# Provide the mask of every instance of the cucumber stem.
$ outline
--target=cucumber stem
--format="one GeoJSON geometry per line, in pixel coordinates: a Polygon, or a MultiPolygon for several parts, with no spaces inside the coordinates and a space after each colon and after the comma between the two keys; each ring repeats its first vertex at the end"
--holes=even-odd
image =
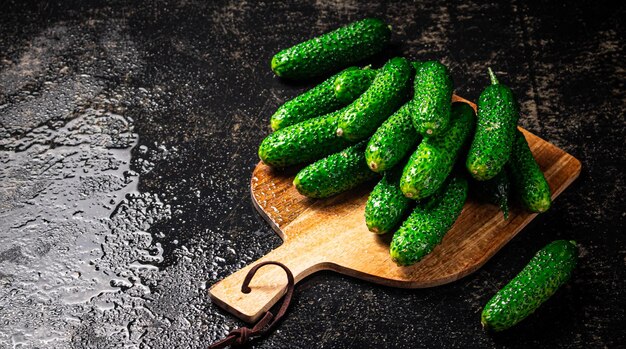
{"type": "Polygon", "coordinates": [[[499,84],[499,83],[495,74],[490,67],[488,67],[488,71],[490,78],[492,84],[494,85],[499,84]]]}

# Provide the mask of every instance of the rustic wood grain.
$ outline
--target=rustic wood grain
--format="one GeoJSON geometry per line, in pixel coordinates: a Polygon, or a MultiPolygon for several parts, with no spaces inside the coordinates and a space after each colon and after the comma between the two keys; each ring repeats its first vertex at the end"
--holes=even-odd
{"type": "MultiPolygon", "coordinates": [[[[391,234],[380,236],[367,231],[364,220],[364,208],[372,184],[365,185],[352,191],[324,200],[312,200],[300,195],[292,185],[294,171],[281,172],[259,163],[253,173],[251,183],[252,200],[258,210],[284,240],[283,244],[260,259],[214,285],[209,292],[214,302],[245,321],[254,322],[281,297],[285,290],[287,279],[282,270],[274,266],[266,266],[259,271],[251,283],[252,292],[245,294],[240,290],[243,279],[252,265],[265,260],[279,261],[291,268],[297,282],[318,270],[331,270],[380,284],[405,288],[420,288],[436,286],[457,280],[477,270],[537,215],[513,206],[506,221],[496,206],[478,203],[471,201],[467,202],[459,218],[440,244],[420,262],[410,267],[399,267],[390,259],[388,250],[391,234]]],[[[581,165],[579,161],[559,148],[522,129],[532,151],[550,186],[554,199],[580,174],[581,165]]],[[[475,104],[456,96],[452,100],[468,102],[475,110],[475,104]]]]}

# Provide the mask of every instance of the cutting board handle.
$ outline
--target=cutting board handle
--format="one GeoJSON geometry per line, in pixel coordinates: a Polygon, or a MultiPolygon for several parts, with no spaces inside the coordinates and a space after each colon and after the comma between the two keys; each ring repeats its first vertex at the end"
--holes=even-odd
{"type": "Polygon", "coordinates": [[[292,273],[296,283],[307,276],[317,271],[324,269],[324,263],[320,262],[321,258],[312,258],[311,254],[303,254],[301,249],[296,248],[297,243],[284,242],[285,243],[253,263],[234,273],[212,286],[209,291],[212,301],[247,322],[251,323],[255,322],[283,296],[287,288],[287,276],[281,267],[274,265],[266,265],[259,269],[250,282],[251,293],[243,293],[241,288],[245,278],[251,268],[255,265],[264,261],[275,261],[284,264],[292,273]]]}

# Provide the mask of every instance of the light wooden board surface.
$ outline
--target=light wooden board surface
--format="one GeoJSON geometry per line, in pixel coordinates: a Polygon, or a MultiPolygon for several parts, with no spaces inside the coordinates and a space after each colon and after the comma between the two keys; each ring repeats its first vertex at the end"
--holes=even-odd
{"type": "MultiPolygon", "coordinates": [[[[383,285],[406,288],[420,288],[431,287],[455,281],[477,270],[536,216],[513,205],[509,217],[506,221],[496,206],[468,201],[458,219],[441,244],[420,262],[410,267],[399,267],[389,258],[389,244],[392,235],[380,236],[369,232],[364,221],[364,207],[374,182],[329,199],[317,200],[301,196],[291,184],[296,171],[276,171],[260,162],[252,173],[251,186],[252,200],[258,211],[284,240],[283,244],[260,259],[212,286],[209,291],[213,302],[245,321],[254,322],[282,296],[286,289],[287,279],[281,268],[274,266],[265,266],[259,270],[250,285],[252,291],[248,294],[241,293],[241,284],[249,269],[258,262],[269,260],[282,262],[293,272],[296,282],[319,270],[330,270],[383,285]]],[[[522,130],[539,165],[547,179],[554,199],[579,176],[581,165],[578,160],[555,146],[526,131],[522,130]]],[[[456,96],[452,100],[464,101],[476,108],[474,104],[456,96]]]]}

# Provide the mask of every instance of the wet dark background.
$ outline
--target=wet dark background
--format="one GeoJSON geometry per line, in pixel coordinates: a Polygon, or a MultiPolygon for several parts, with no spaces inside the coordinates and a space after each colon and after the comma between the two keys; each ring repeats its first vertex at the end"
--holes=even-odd
{"type": "Polygon", "coordinates": [[[438,59],[451,67],[458,94],[474,101],[488,81],[485,69],[490,65],[516,93],[522,106],[521,125],[582,160],[582,176],[556,200],[552,209],[538,217],[478,272],[454,283],[432,289],[406,290],[383,287],[328,272],[315,275],[298,284],[292,309],[277,330],[252,346],[262,348],[572,347],[614,348],[625,345],[626,246],[624,242],[625,148],[625,5],[600,1],[583,1],[567,4],[528,1],[474,2],[367,3],[358,1],[318,1],[307,4],[276,2],[143,1],[130,3],[91,1],[40,2],[4,1],[0,15],[0,347],[39,348],[202,348],[242,323],[210,303],[206,288],[279,245],[281,241],[255,212],[249,198],[248,180],[257,161],[256,147],[269,130],[269,116],[282,103],[310,86],[288,84],[275,78],[269,69],[270,57],[280,49],[363,16],[379,16],[393,25],[395,45],[383,56],[398,54],[417,60],[438,59]],[[507,333],[491,336],[480,330],[480,308],[545,244],[559,238],[578,240],[582,256],[573,280],[529,319],[507,333]]]}

